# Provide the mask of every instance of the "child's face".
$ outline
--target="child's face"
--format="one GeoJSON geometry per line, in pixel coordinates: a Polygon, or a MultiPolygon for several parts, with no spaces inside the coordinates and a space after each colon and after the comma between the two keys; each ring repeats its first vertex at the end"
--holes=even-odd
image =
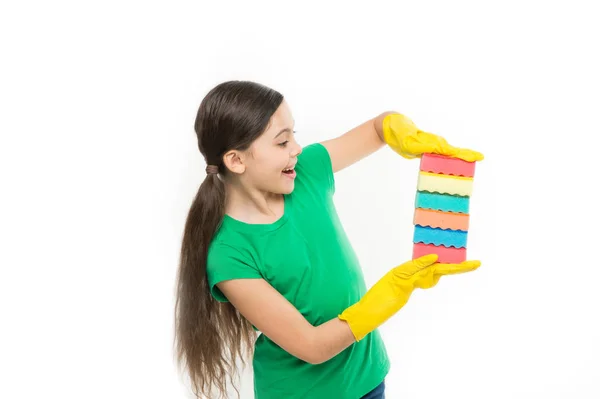
{"type": "Polygon", "coordinates": [[[294,168],[297,161],[297,157],[302,151],[301,146],[296,142],[293,131],[295,123],[288,105],[284,100],[272,117],[270,125],[260,137],[254,141],[244,158],[245,171],[240,177],[257,189],[262,191],[279,194],[290,194],[293,190],[296,173],[293,169],[289,172],[284,172],[285,169],[294,168]]]}

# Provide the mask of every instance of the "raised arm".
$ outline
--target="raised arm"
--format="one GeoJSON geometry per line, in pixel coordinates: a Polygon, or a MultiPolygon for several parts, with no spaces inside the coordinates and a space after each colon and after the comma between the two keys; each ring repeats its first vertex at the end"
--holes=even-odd
{"type": "Polygon", "coordinates": [[[383,133],[382,127],[385,116],[395,113],[391,111],[382,114],[359,125],[345,133],[333,139],[321,142],[327,149],[331,159],[334,173],[347,167],[357,162],[378,150],[384,146],[383,133]]]}
{"type": "Polygon", "coordinates": [[[479,152],[466,148],[456,147],[448,143],[444,137],[420,130],[407,116],[394,111],[389,111],[365,122],[345,133],[333,139],[328,140],[321,143],[327,148],[332,162],[334,172],[341,170],[359,161],[382,147],[387,145],[398,154],[407,159],[419,158],[423,153],[434,153],[459,158],[471,162],[484,160],[484,156],[479,152]]]}

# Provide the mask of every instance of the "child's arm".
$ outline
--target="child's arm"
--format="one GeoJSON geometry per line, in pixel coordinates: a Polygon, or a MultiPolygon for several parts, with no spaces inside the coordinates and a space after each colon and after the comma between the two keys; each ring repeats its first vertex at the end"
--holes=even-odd
{"type": "Polygon", "coordinates": [[[217,286],[242,315],[259,330],[287,352],[296,357],[311,364],[319,364],[333,357],[352,344],[355,340],[347,322],[335,318],[317,327],[312,326],[297,309],[284,297],[263,279],[237,279],[220,282],[217,286]]]}
{"type": "Polygon", "coordinates": [[[378,116],[363,123],[340,136],[333,139],[327,140],[321,143],[328,151],[330,156],[334,173],[343,169],[357,162],[378,150],[384,146],[383,133],[382,126],[384,117],[395,112],[386,112],[378,116]]]}
{"type": "Polygon", "coordinates": [[[336,138],[324,141],[320,143],[328,150],[331,160],[334,173],[355,163],[387,145],[397,153],[408,159],[420,157],[424,153],[435,153],[463,159],[470,162],[483,160],[483,154],[469,149],[455,147],[451,145],[441,136],[419,130],[409,118],[395,111],[389,111],[367,121],[336,138]]]}

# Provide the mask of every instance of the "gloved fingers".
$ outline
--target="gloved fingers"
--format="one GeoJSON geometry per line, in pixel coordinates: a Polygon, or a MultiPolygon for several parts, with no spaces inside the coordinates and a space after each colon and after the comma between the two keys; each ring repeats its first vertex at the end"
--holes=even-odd
{"type": "Polygon", "coordinates": [[[419,157],[424,153],[439,153],[440,151],[434,146],[430,143],[423,143],[418,141],[412,137],[407,137],[401,146],[401,151],[411,157],[415,158],[419,157]]]}
{"type": "Polygon", "coordinates": [[[395,276],[405,278],[409,277],[422,270],[434,264],[438,259],[438,254],[428,254],[415,259],[411,261],[405,263],[395,268],[393,272],[395,276]]]}
{"type": "Polygon", "coordinates": [[[470,162],[479,161],[483,160],[483,155],[479,152],[465,148],[460,148],[450,145],[444,137],[435,134],[420,130],[411,119],[402,114],[393,113],[386,116],[383,121],[384,141],[398,153],[405,158],[410,159],[417,158],[426,153],[433,153],[458,158],[470,162]]]}
{"type": "Polygon", "coordinates": [[[462,159],[468,162],[471,162],[480,161],[484,159],[484,157],[482,153],[472,150],[463,148],[459,148],[457,153],[454,156],[454,157],[462,159]]]}
{"type": "Polygon", "coordinates": [[[438,258],[438,254],[429,254],[422,256],[411,261],[419,270],[421,270],[431,265],[435,264],[436,261],[437,263],[438,258]]]}
{"type": "Polygon", "coordinates": [[[435,273],[433,266],[432,268],[423,270],[419,272],[414,280],[414,284],[415,288],[428,289],[436,286],[442,276],[443,275],[435,273]]]}
{"type": "Polygon", "coordinates": [[[415,154],[432,153],[448,156],[454,156],[459,153],[459,149],[448,144],[446,140],[442,137],[437,135],[419,130],[417,134],[406,138],[404,144],[407,150],[408,151],[415,154]]]}
{"type": "Polygon", "coordinates": [[[449,144],[445,138],[437,135],[419,130],[416,136],[406,137],[405,144],[408,151],[416,154],[433,153],[461,159],[470,162],[480,161],[484,159],[483,153],[466,148],[455,147],[455,146],[449,144]]]}
{"type": "Polygon", "coordinates": [[[438,263],[433,266],[436,274],[443,275],[458,274],[473,271],[480,267],[481,263],[479,260],[472,260],[466,261],[458,264],[450,264],[438,263]]]}
{"type": "Polygon", "coordinates": [[[480,161],[484,159],[484,157],[482,153],[466,148],[456,147],[448,143],[445,138],[427,132],[419,131],[416,138],[423,143],[429,143],[431,148],[431,152],[464,160],[470,162],[480,161]]]}

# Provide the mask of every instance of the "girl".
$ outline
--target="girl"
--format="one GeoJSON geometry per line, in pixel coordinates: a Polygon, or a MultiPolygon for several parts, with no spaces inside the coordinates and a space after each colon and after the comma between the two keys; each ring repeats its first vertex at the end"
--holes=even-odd
{"type": "Polygon", "coordinates": [[[335,191],[334,174],[386,145],[408,160],[430,151],[471,161],[484,159],[480,153],[451,146],[441,137],[418,130],[409,119],[395,112],[387,112],[334,139],[301,147],[294,138],[294,118],[281,93],[257,83],[244,81],[229,81],[214,87],[201,102],[195,124],[199,148],[207,163],[206,176],[191,206],[184,230],[176,300],[176,334],[178,363],[186,366],[196,396],[214,398],[213,386],[226,398],[227,376],[233,382],[238,357],[245,366],[244,354],[253,354],[254,394],[256,399],[335,399],[384,398],[384,381],[390,367],[385,347],[377,328],[406,304],[414,288],[432,288],[442,275],[467,272],[479,267],[480,261],[468,261],[461,264],[438,264],[436,255],[428,255],[393,268],[367,291],[359,262],[338,218],[332,197],[335,191]]]}

